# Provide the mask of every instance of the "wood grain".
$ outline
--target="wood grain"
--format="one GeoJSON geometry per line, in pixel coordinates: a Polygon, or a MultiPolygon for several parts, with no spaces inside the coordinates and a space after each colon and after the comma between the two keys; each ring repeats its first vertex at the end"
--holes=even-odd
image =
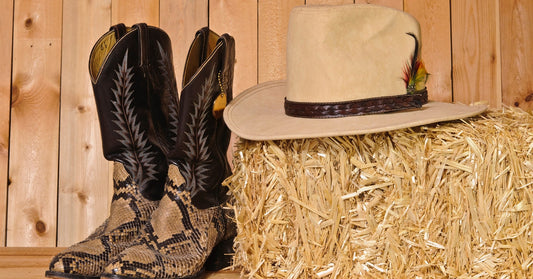
{"type": "Polygon", "coordinates": [[[211,29],[219,34],[227,33],[234,37],[235,41],[236,58],[233,89],[235,97],[240,92],[249,87],[257,83],[257,1],[251,0],[211,0],[209,4],[209,25],[211,29]]]}
{"type": "Polygon", "coordinates": [[[450,11],[449,0],[405,0],[405,11],[413,15],[420,23],[422,35],[422,52],[421,56],[430,75],[427,86],[430,100],[448,102],[452,102],[452,90],[451,69],[452,65],[451,50],[450,21],[449,23],[450,11]]]}
{"type": "Polygon", "coordinates": [[[501,90],[500,45],[499,36],[498,7],[497,0],[473,0],[469,1],[457,0],[451,0],[452,49],[453,73],[453,101],[468,104],[479,101],[487,101],[490,106],[496,108],[501,106],[502,94],[501,90]]]}
{"type": "Polygon", "coordinates": [[[11,182],[8,193],[7,234],[7,246],[56,246],[56,241],[58,150],[59,118],[59,96],[61,49],[61,28],[62,0],[57,0],[15,0],[14,17],[13,65],[10,151],[9,174],[11,182]]]}
{"type": "Polygon", "coordinates": [[[63,8],[63,33],[62,68],[69,71],[62,71],[60,139],[58,204],[58,246],[68,246],[83,239],[105,220],[109,211],[112,188],[108,183],[110,174],[108,161],[104,159],[103,155],[99,124],[94,97],[87,67],[89,55],[92,47],[101,34],[107,32],[111,20],[110,0],[91,1],[87,0],[65,0],[63,8]]]}
{"type": "MultiPolygon", "coordinates": [[[[394,8],[400,10],[404,10],[404,1],[402,0],[355,0],[356,5],[357,4],[371,4],[389,7],[394,8]]],[[[419,2],[423,2],[425,0],[416,0],[419,2]]]]}
{"type": "Polygon", "coordinates": [[[533,6],[533,1],[529,0],[507,0],[505,1],[500,1],[501,49],[502,67],[502,87],[503,103],[506,105],[515,106],[529,111],[533,110],[533,6]]]}
{"type": "Polygon", "coordinates": [[[305,3],[307,5],[336,5],[349,4],[353,4],[354,2],[354,0],[306,0],[305,3]]]}
{"type": "Polygon", "coordinates": [[[170,37],[172,42],[173,57],[173,61],[178,87],[181,92],[183,70],[190,45],[194,38],[196,31],[205,26],[208,26],[208,0],[160,0],[160,27],[167,32],[170,37]]]}
{"type": "Polygon", "coordinates": [[[258,2],[258,83],[271,80],[286,79],[286,41],[289,17],[291,9],[296,6],[304,5],[304,0],[264,0],[258,2]]]}
{"type": "Polygon", "coordinates": [[[9,247],[7,248],[0,248],[0,279],[41,279],[45,278],[44,275],[53,256],[65,248],[31,248],[9,247]]]}
{"type": "Polygon", "coordinates": [[[143,0],[134,2],[130,0],[112,0],[111,10],[112,14],[112,24],[124,23],[126,26],[130,26],[139,23],[143,22],[153,26],[159,26],[159,0],[143,0]]]}
{"type": "Polygon", "coordinates": [[[0,214],[0,247],[5,245],[6,214],[7,206],[8,165],[10,117],[11,74],[12,48],[13,35],[12,31],[13,21],[13,0],[4,1],[4,7],[0,11],[0,36],[0,40],[3,44],[0,44],[0,61],[6,61],[6,63],[0,63],[0,214]]]}

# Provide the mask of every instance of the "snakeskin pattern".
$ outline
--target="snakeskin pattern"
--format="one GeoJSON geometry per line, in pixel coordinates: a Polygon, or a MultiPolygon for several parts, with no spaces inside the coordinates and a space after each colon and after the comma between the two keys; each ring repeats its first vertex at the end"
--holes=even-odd
{"type": "Polygon", "coordinates": [[[115,162],[113,175],[114,177],[114,193],[111,204],[110,215],[99,228],[84,240],[68,248],[54,257],[50,264],[49,270],[46,274],[47,277],[58,278],[98,278],[109,260],[118,254],[131,244],[134,239],[139,235],[143,226],[147,223],[152,213],[158,205],[159,201],[151,201],[143,197],[138,190],[137,185],[133,182],[132,178],[127,172],[122,164],[115,162]]]}
{"type": "MultiPolygon", "coordinates": [[[[198,209],[191,203],[190,192],[185,190],[185,181],[179,171],[178,167],[170,164],[165,193],[159,206],[153,213],[151,222],[147,223],[141,236],[130,246],[109,262],[101,278],[125,279],[140,278],[192,278],[200,274],[208,257],[218,243],[225,239],[226,223],[222,208],[218,206],[205,209],[198,209]]],[[[232,245],[232,241],[228,241],[229,245],[232,245]]]]}

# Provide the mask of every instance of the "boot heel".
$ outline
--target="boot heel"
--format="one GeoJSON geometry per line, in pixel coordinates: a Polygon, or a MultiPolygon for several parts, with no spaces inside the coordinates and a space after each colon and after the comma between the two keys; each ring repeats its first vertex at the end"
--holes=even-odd
{"type": "Polygon", "coordinates": [[[204,266],[206,271],[217,271],[221,269],[231,265],[233,257],[234,252],[233,245],[234,238],[230,238],[221,242],[214,247],[211,253],[207,259],[204,266]]]}

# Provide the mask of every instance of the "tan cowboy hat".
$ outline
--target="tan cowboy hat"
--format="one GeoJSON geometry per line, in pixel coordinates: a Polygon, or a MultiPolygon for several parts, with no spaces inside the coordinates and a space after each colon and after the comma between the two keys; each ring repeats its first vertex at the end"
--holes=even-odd
{"type": "Polygon", "coordinates": [[[224,118],[229,128],[240,137],[252,140],[270,140],[353,135],[380,132],[469,117],[479,114],[488,108],[484,105],[475,106],[428,101],[425,83],[428,75],[420,57],[420,28],[416,19],[407,13],[386,7],[364,4],[337,6],[310,6],[296,7],[291,11],[287,41],[287,80],[262,83],[248,89],[237,96],[225,109],[224,118]]]}

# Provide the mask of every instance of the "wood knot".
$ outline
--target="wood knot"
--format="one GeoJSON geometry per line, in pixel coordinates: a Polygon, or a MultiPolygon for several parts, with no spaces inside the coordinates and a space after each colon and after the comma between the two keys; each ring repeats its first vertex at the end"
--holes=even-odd
{"type": "Polygon", "coordinates": [[[20,90],[17,84],[15,82],[13,85],[12,83],[11,96],[11,106],[14,106],[17,102],[19,98],[20,94],[20,90]]]}
{"type": "Polygon", "coordinates": [[[78,105],[76,108],[79,113],[83,113],[87,111],[88,109],[83,105],[78,105]]]}
{"type": "Polygon", "coordinates": [[[490,57],[490,59],[491,63],[495,63],[496,61],[496,55],[495,54],[491,54],[490,57]]]}
{"type": "Polygon", "coordinates": [[[526,96],[525,100],[526,102],[530,102],[533,101],[533,93],[530,93],[530,94],[526,96]]]}
{"type": "Polygon", "coordinates": [[[40,220],[38,220],[35,225],[35,228],[38,234],[44,234],[46,231],[46,226],[44,222],[40,220]]]}
{"type": "Polygon", "coordinates": [[[12,107],[14,107],[24,98],[20,98],[23,93],[30,88],[31,88],[33,82],[32,77],[28,74],[23,73],[19,73],[15,75],[14,80],[12,84],[11,95],[11,103],[12,107]]]}
{"type": "Polygon", "coordinates": [[[85,193],[80,191],[80,192],[77,193],[78,199],[82,202],[80,203],[86,204],[88,199],[88,197],[85,193]]]}
{"type": "Polygon", "coordinates": [[[33,21],[31,17],[27,18],[26,18],[24,22],[24,25],[26,29],[31,29],[32,25],[33,25],[33,21]]]}
{"type": "Polygon", "coordinates": [[[91,149],[91,145],[87,143],[84,145],[84,150],[87,151],[91,149]]]}

